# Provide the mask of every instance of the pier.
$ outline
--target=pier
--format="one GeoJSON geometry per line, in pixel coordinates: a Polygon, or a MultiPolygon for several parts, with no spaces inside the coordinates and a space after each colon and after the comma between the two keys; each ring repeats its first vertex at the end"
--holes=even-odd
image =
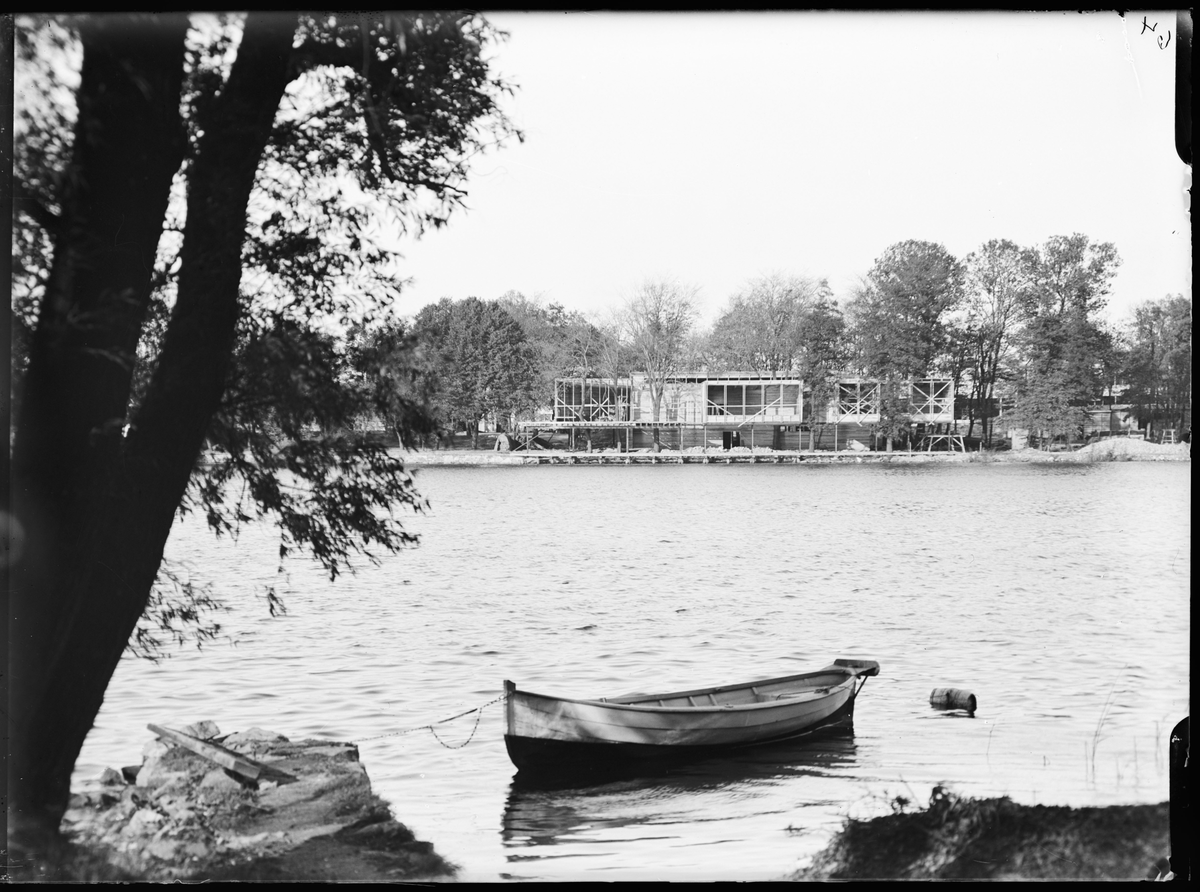
{"type": "Polygon", "coordinates": [[[442,451],[423,451],[405,454],[405,461],[415,466],[442,465],[499,466],[538,465],[581,465],[606,466],[700,464],[704,465],[857,464],[917,463],[978,460],[978,453],[909,451],[801,451],[725,451],[691,452],[665,451],[658,453],[644,451],[630,452],[573,452],[560,449],[496,451],[454,449],[442,451]]]}
{"type": "Polygon", "coordinates": [[[656,465],[661,464],[796,464],[803,462],[814,463],[857,463],[912,459],[918,461],[928,460],[932,454],[942,458],[954,453],[937,453],[898,451],[892,452],[848,451],[841,452],[753,452],[745,453],[716,451],[700,453],[683,452],[637,453],[524,452],[510,454],[524,464],[656,465]]]}

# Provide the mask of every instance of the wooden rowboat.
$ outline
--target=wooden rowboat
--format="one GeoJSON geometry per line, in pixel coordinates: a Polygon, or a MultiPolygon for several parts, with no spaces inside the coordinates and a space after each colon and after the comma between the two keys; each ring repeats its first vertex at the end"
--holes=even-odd
{"type": "Polygon", "coordinates": [[[854,702],[867,677],[879,674],[879,664],[873,661],[841,659],[818,671],[758,681],[662,694],[636,694],[591,700],[559,698],[520,690],[510,681],[505,681],[507,724],[505,743],[511,759],[521,772],[584,771],[668,759],[707,757],[731,749],[783,741],[852,721],[854,702]]]}

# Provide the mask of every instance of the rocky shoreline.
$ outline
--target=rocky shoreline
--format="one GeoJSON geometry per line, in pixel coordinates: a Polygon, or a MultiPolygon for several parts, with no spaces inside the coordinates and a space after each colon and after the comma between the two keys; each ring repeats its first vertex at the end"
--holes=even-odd
{"type": "Polygon", "coordinates": [[[19,881],[87,880],[192,881],[400,881],[453,878],[456,869],[393,817],[386,803],[373,793],[355,744],[317,740],[292,741],[280,734],[256,728],[223,736],[212,722],[200,722],[180,730],[191,739],[211,745],[210,752],[238,754],[237,763],[258,766],[256,771],[238,773],[166,738],[153,739],[145,745],[141,766],[106,770],[97,788],[74,795],[61,827],[71,852],[32,854],[10,866],[10,878],[19,881]]]}

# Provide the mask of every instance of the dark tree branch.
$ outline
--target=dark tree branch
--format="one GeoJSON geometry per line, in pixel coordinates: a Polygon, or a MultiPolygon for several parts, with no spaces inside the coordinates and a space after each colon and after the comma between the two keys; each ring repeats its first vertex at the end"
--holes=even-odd
{"type": "Polygon", "coordinates": [[[232,354],[239,307],[242,250],[250,192],[283,92],[290,80],[289,65],[295,18],[251,14],[246,21],[242,42],[227,84],[213,105],[190,172],[187,220],[180,260],[178,294],[146,401],[141,408],[128,447],[142,485],[162,486],[163,495],[154,513],[173,512],[186,488],[195,455],[199,452],[208,424],[219,407],[232,354]]]}

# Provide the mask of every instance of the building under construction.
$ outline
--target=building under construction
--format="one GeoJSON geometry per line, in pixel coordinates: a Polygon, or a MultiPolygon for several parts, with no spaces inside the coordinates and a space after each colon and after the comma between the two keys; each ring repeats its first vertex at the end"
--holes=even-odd
{"type": "MultiPolygon", "coordinates": [[[[648,383],[641,374],[619,379],[557,378],[553,406],[538,419],[520,423],[522,439],[529,443],[535,437],[574,449],[634,451],[652,447],[656,439],[663,448],[685,450],[699,448],[719,450],[766,447],[779,451],[840,450],[854,443],[876,449],[875,427],[880,420],[881,382],[852,376],[836,381],[832,398],[814,416],[811,392],[799,378],[730,373],[721,375],[689,374],[666,379],[656,416],[648,383]]],[[[899,397],[907,406],[914,439],[953,436],[954,394],[951,380],[933,378],[904,382],[899,397]]]]}

